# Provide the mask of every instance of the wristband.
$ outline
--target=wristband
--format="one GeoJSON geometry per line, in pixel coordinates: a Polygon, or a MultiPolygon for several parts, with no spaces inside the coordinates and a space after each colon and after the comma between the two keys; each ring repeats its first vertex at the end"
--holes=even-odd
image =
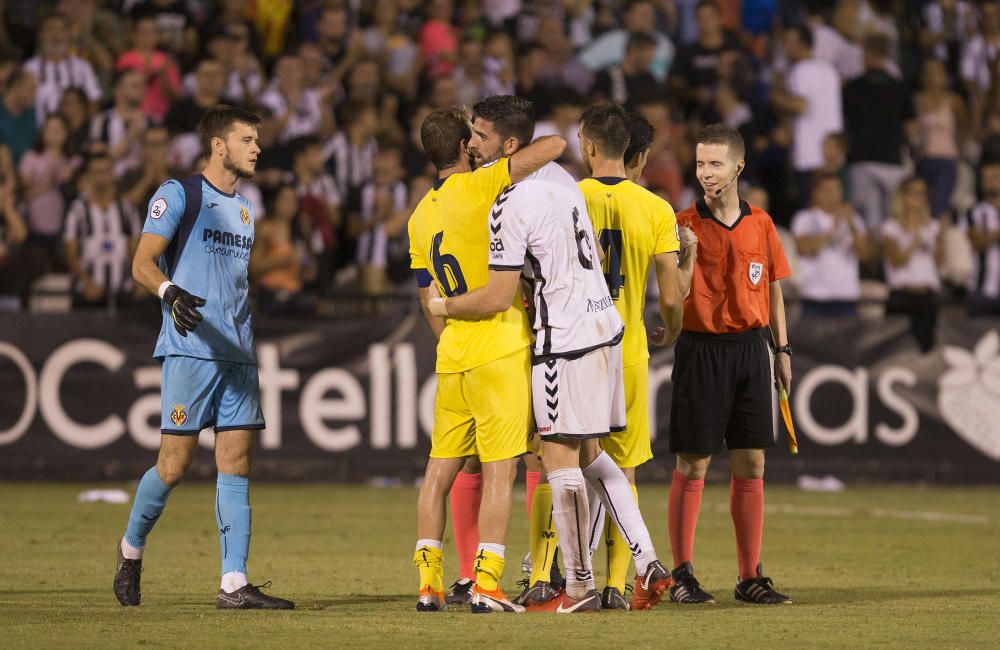
{"type": "Polygon", "coordinates": [[[437,297],[429,300],[428,305],[428,309],[431,315],[442,317],[448,317],[448,312],[446,304],[446,298],[437,297]]]}
{"type": "Polygon", "coordinates": [[[166,291],[170,286],[174,286],[174,283],[168,280],[166,280],[160,285],[157,291],[158,296],[162,300],[166,291]]]}
{"type": "Polygon", "coordinates": [[[783,346],[778,346],[774,348],[774,353],[777,354],[782,353],[787,354],[790,358],[792,355],[792,349],[791,345],[787,344],[783,346]]]}

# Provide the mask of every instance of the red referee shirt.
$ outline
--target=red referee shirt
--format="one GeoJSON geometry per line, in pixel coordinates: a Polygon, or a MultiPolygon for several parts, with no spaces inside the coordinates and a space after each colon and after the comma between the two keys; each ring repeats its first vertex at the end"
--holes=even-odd
{"type": "Polygon", "coordinates": [[[766,212],[740,200],[741,215],[731,227],[724,225],[713,216],[705,201],[701,200],[677,215],[677,222],[692,229],[698,238],[698,252],[689,295],[684,304],[683,330],[721,334],[739,332],[768,326],[770,301],[769,283],[789,276],[791,272],[778,235],[771,218],[766,212]]]}

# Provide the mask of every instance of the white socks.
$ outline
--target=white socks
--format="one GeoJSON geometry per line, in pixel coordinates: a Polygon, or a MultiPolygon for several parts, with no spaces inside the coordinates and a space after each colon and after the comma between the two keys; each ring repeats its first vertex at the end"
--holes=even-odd
{"type": "Polygon", "coordinates": [[[144,548],[137,548],[130,545],[123,536],[120,546],[123,555],[126,559],[133,560],[142,560],[144,548]]]}
{"type": "Polygon", "coordinates": [[[479,543],[477,550],[477,556],[481,550],[496,554],[502,558],[505,558],[505,546],[500,544],[486,543],[479,543]]]}
{"type": "Polygon", "coordinates": [[[586,490],[590,514],[590,521],[588,529],[590,552],[592,556],[597,550],[603,538],[604,527],[606,512],[598,494],[598,490],[596,486],[589,481],[586,481],[586,490]]]}
{"type": "Polygon", "coordinates": [[[221,585],[221,589],[227,593],[232,593],[248,584],[248,582],[246,574],[239,572],[228,572],[222,576],[221,585]]]}
{"type": "Polygon", "coordinates": [[[416,549],[420,549],[422,547],[428,547],[440,550],[444,549],[441,540],[423,539],[418,539],[416,545],[416,549]]]}
{"type": "Polygon", "coordinates": [[[590,519],[583,473],[579,468],[566,468],[549,472],[547,476],[552,491],[553,517],[558,535],[559,547],[562,553],[566,571],[566,592],[569,597],[578,600],[595,588],[590,555],[587,525],[590,519]]]}
{"type": "Polygon", "coordinates": [[[629,547],[633,556],[637,574],[641,576],[645,575],[649,564],[657,559],[649,533],[633,494],[631,486],[622,471],[606,453],[602,452],[583,472],[588,483],[593,487],[605,509],[615,523],[629,547]]]}

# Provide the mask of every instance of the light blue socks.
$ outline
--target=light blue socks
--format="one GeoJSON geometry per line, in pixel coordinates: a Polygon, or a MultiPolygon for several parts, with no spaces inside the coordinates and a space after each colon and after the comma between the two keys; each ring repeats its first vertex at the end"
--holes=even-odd
{"type": "Polygon", "coordinates": [[[249,503],[249,478],[219,472],[217,481],[216,514],[220,540],[223,575],[233,572],[245,574],[251,534],[251,509],[249,503]]]}
{"type": "Polygon", "coordinates": [[[169,495],[173,487],[163,482],[154,466],[143,475],[136,492],[125,535],[127,544],[137,549],[142,549],[146,544],[148,535],[162,513],[169,495]]]}

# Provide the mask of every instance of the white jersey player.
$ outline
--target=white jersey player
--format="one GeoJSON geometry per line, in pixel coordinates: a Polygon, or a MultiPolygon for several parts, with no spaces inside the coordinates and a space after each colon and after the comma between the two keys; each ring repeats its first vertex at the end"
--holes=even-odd
{"type": "Polygon", "coordinates": [[[542,460],[553,495],[553,514],[567,571],[567,594],[534,608],[567,613],[600,610],[600,596],[594,588],[588,538],[588,483],[615,518],[636,559],[638,588],[662,593],[670,579],[667,570],[658,562],[650,538],[624,474],[600,448],[597,439],[626,424],[620,343],[625,327],[612,302],[603,274],[584,197],[569,173],[552,162],[527,179],[511,187],[497,198],[487,223],[490,230],[490,271],[487,285],[461,295],[432,299],[428,307],[433,314],[450,318],[478,318],[508,309],[517,295],[521,271],[526,264],[533,276],[534,330],[532,389],[536,422],[542,441],[542,460]]]}

